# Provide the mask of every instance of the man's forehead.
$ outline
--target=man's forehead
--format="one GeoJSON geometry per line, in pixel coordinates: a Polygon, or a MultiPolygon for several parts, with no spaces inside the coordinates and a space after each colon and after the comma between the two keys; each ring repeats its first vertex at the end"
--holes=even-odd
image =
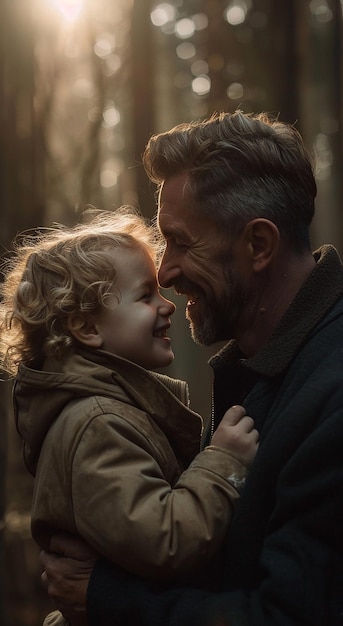
{"type": "Polygon", "coordinates": [[[190,208],[190,203],[184,198],[182,190],[175,189],[175,194],[172,189],[167,189],[167,193],[164,193],[162,188],[159,198],[157,216],[157,222],[160,230],[171,230],[175,231],[179,229],[183,229],[187,228],[187,224],[192,217],[192,212],[190,208]]]}
{"type": "Polygon", "coordinates": [[[157,215],[157,225],[159,229],[162,233],[175,233],[179,231],[184,231],[187,227],[187,213],[183,212],[177,211],[175,203],[164,202],[159,207],[157,215]]]}
{"type": "Polygon", "coordinates": [[[174,203],[182,201],[190,194],[190,191],[188,181],[188,177],[187,173],[181,173],[168,178],[163,181],[160,187],[158,198],[159,204],[166,202],[174,203]]]}
{"type": "Polygon", "coordinates": [[[165,202],[160,205],[157,216],[157,225],[160,232],[165,239],[174,238],[183,239],[187,238],[194,229],[194,221],[187,210],[180,210],[176,204],[172,202],[165,202]]]}

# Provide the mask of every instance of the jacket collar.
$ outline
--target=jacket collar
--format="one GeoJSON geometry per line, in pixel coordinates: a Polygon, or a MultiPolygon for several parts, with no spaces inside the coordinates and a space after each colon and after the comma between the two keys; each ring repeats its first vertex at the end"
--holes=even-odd
{"type": "Polygon", "coordinates": [[[100,396],[129,405],[149,415],[161,429],[178,452],[179,457],[184,465],[188,465],[199,450],[200,437],[202,430],[202,421],[199,415],[189,409],[187,387],[186,382],[148,371],[129,361],[102,351],[95,351],[80,347],[78,351],[61,360],[50,358],[45,361],[42,369],[34,369],[21,364],[16,378],[13,395],[15,419],[18,431],[25,443],[25,458],[30,471],[34,471],[42,443],[50,426],[69,402],[92,396],[100,396]]]}

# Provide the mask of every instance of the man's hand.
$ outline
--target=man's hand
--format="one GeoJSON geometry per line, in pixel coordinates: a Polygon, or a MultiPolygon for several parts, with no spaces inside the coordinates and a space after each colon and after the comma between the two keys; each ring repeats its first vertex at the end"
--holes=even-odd
{"type": "Polygon", "coordinates": [[[59,533],[52,536],[49,547],[49,551],[41,551],[40,558],[44,570],[41,577],[44,585],[57,608],[61,611],[65,618],[73,626],[87,626],[86,604],[88,583],[98,555],[91,547],[80,538],[64,533],[59,533]]]}

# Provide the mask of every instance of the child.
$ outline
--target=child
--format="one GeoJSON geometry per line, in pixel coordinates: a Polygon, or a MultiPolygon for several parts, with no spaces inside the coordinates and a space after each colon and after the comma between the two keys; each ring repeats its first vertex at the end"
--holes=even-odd
{"type": "Polygon", "coordinates": [[[256,453],[258,434],[241,406],[228,410],[209,447],[200,452],[201,418],[189,409],[186,383],[151,371],[169,365],[173,358],[168,331],[175,306],[160,294],[155,267],[158,245],[153,231],[137,213],[124,207],[117,212],[97,212],[90,222],[70,228],[50,229],[23,242],[5,270],[1,310],[1,352],[4,369],[15,374],[14,403],[17,428],[23,440],[26,465],[35,478],[32,508],[32,535],[41,547],[48,547],[51,534],[58,529],[81,535],[101,554],[135,574],[152,579],[185,581],[199,573],[199,581],[219,548],[239,495],[239,488],[256,453]]]}

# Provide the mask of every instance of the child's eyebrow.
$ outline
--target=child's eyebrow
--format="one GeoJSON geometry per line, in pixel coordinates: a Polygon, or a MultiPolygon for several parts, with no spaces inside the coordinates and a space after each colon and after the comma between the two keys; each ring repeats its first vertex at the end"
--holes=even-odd
{"type": "Polygon", "coordinates": [[[137,291],[140,290],[148,288],[153,288],[158,285],[157,278],[156,276],[156,279],[151,278],[150,280],[148,279],[142,281],[138,283],[136,283],[135,288],[137,291]]]}

